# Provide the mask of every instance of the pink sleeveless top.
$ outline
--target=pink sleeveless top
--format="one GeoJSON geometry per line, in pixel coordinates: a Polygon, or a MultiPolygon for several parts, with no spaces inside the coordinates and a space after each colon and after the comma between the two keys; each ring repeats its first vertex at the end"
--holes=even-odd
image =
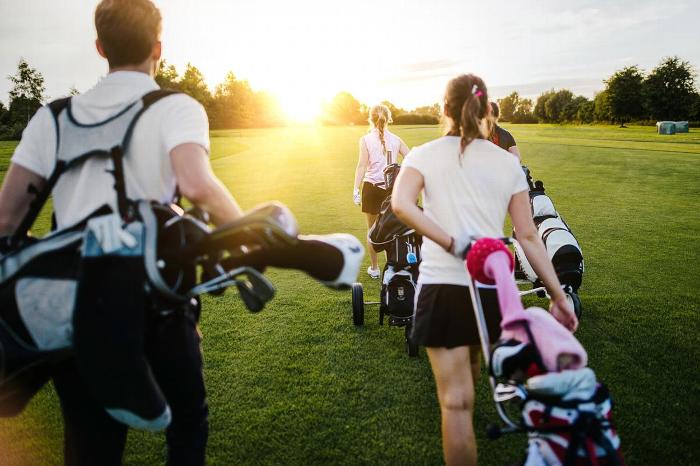
{"type": "MultiPolygon", "coordinates": [[[[384,152],[379,136],[379,132],[375,127],[369,133],[362,137],[363,150],[367,150],[369,162],[363,180],[374,184],[384,183],[384,178],[383,171],[387,164],[387,156],[384,152]]],[[[391,150],[391,158],[392,163],[397,163],[399,152],[401,145],[400,139],[395,135],[386,129],[384,129],[384,136],[387,153],[391,150]]]]}

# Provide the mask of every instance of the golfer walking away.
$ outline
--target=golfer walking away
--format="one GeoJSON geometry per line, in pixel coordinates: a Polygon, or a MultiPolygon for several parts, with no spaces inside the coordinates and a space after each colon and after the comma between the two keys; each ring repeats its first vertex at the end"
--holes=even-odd
{"type": "Polygon", "coordinates": [[[496,102],[490,102],[491,108],[491,116],[492,118],[491,131],[488,139],[496,145],[520,158],[520,152],[513,137],[510,132],[498,125],[500,114],[500,108],[496,102]]]}
{"type": "MultiPolygon", "coordinates": [[[[387,129],[387,125],[392,122],[391,113],[388,107],[384,105],[375,105],[370,110],[369,115],[370,131],[359,140],[359,158],[354,181],[353,200],[356,205],[361,205],[362,212],[365,213],[368,229],[373,225],[380,211],[381,205],[388,194],[384,188],[384,170],[388,163],[398,163],[398,155],[405,156],[408,152],[408,148],[404,141],[387,129]]],[[[373,278],[378,278],[380,274],[377,259],[377,254],[368,241],[368,250],[372,261],[367,273],[373,278]]]]}
{"type": "MultiPolygon", "coordinates": [[[[488,131],[489,104],[486,86],[478,76],[462,75],[451,80],[447,86],[444,103],[444,113],[450,124],[448,135],[413,149],[405,159],[392,194],[392,208],[399,218],[424,236],[423,257],[419,274],[413,337],[418,344],[426,347],[436,383],[442,418],[442,440],[446,465],[476,465],[477,452],[472,421],[474,405],[474,386],[479,374],[479,336],[469,294],[467,273],[464,262],[464,251],[473,237],[502,237],[505,217],[509,213],[527,257],[551,296],[551,313],[573,332],[578,322],[564,294],[532,220],[527,183],[517,159],[507,152],[487,141],[488,131]],[[416,204],[416,198],[423,192],[423,211],[416,204]]],[[[490,335],[495,340],[499,335],[500,314],[495,289],[485,289],[482,295],[490,335]]]]}
{"type": "MultiPolygon", "coordinates": [[[[204,109],[197,101],[183,94],[174,94],[162,98],[149,107],[134,126],[128,156],[123,159],[127,191],[132,197],[170,203],[178,187],[181,194],[209,214],[214,223],[230,222],[242,215],[236,202],[211,170],[208,157],[209,147],[208,122],[204,109]]],[[[60,135],[79,145],[76,128],[87,128],[111,121],[144,96],[159,88],[154,78],[161,54],[161,14],[151,0],[101,0],[96,9],[97,50],[109,63],[109,73],[90,90],[72,98],[66,109],[70,123],[61,129],[60,135]]],[[[189,312],[162,314],[150,335],[145,349],[156,378],[172,411],[172,420],[166,432],[169,464],[204,465],[208,430],[208,409],[202,372],[202,361],[196,315],[189,312]]],[[[120,465],[127,436],[127,426],[114,420],[93,396],[89,385],[72,358],[52,367],[53,382],[61,404],[64,422],[64,452],[66,465],[120,465]]],[[[0,194],[0,235],[12,234],[28,210],[33,197],[26,188],[29,184],[41,190],[55,166],[59,132],[49,107],[42,107],[31,119],[15,152],[0,194]]],[[[71,225],[106,204],[116,209],[110,159],[96,158],[86,161],[80,169],[66,174],[53,190],[54,208],[58,227],[71,225]]]]}

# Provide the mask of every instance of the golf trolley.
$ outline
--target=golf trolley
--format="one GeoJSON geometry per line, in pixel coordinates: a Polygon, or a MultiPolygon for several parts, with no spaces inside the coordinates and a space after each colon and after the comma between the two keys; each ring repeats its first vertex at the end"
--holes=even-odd
{"type": "Polygon", "coordinates": [[[352,288],[352,315],[354,326],[364,326],[365,306],[372,305],[379,305],[379,324],[383,326],[386,315],[389,326],[403,327],[405,336],[405,347],[408,355],[412,357],[418,356],[418,345],[412,341],[411,336],[418,270],[420,259],[420,238],[413,230],[409,230],[404,233],[396,236],[388,242],[387,254],[388,260],[381,273],[381,283],[380,300],[365,302],[362,283],[353,283],[352,288]]]}
{"type": "MultiPolygon", "coordinates": [[[[386,251],[387,261],[380,275],[381,288],[379,301],[365,301],[362,283],[353,283],[352,288],[352,316],[354,325],[359,326],[364,325],[365,306],[379,305],[379,322],[382,326],[387,315],[389,326],[404,327],[405,347],[409,356],[414,357],[418,356],[418,345],[412,341],[411,336],[419,264],[421,259],[421,248],[422,238],[414,231],[401,222],[394,214],[391,208],[391,198],[389,194],[382,204],[379,216],[369,231],[368,238],[371,245],[377,252],[386,251]]],[[[384,170],[386,190],[390,193],[400,168],[399,164],[391,163],[384,170]]]]}

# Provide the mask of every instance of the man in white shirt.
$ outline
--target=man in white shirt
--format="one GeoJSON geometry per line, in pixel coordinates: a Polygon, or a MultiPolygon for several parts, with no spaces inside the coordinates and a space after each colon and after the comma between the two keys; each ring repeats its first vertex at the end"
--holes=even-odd
{"type": "MultiPolygon", "coordinates": [[[[208,157],[209,142],[207,117],[202,105],[182,93],[165,97],[155,103],[142,115],[135,128],[127,156],[123,159],[127,194],[134,199],[150,199],[161,202],[171,201],[178,187],[181,194],[209,214],[214,224],[227,223],[243,214],[231,195],[211,170],[208,157]]],[[[109,74],[86,93],[72,99],[68,117],[83,125],[94,124],[114,116],[147,93],[159,88],[154,79],[161,53],[161,18],[159,10],[148,0],[103,0],[96,8],[97,51],[109,61],[109,74]]],[[[162,390],[172,409],[173,418],[166,434],[168,446],[168,464],[203,464],[208,431],[208,411],[202,374],[202,363],[195,316],[175,313],[157,329],[156,343],[146,348],[162,390]]],[[[61,401],[65,426],[65,464],[120,465],[128,428],[108,416],[103,407],[92,398],[86,383],[76,369],[74,361],[70,360],[53,368],[54,385],[61,401]]],[[[26,188],[30,184],[41,190],[54,168],[58,133],[50,110],[44,106],[30,121],[14,154],[0,194],[0,237],[12,234],[28,210],[33,197],[26,188]]],[[[66,173],[53,190],[57,226],[62,227],[82,219],[105,203],[115,208],[114,179],[107,171],[112,161],[96,158],[87,161],[80,170],[66,173]]]]}

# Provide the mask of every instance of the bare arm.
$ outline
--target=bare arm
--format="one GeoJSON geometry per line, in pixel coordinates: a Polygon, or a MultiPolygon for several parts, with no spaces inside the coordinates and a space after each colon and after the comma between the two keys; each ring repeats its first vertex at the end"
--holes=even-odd
{"type": "Polygon", "coordinates": [[[212,171],[207,154],[203,147],[194,143],[187,143],[176,146],[170,153],[171,162],[178,186],[183,196],[189,200],[195,205],[208,213],[213,223],[219,225],[235,220],[243,215],[242,211],[230,193],[212,171]]]}
{"type": "Polygon", "coordinates": [[[369,163],[369,153],[363,138],[360,139],[360,144],[358,160],[358,164],[356,170],[354,184],[354,190],[359,190],[362,180],[364,176],[369,163]]]}
{"type": "Polygon", "coordinates": [[[522,247],[529,262],[549,293],[552,303],[551,309],[552,313],[561,323],[572,331],[578,326],[578,322],[563,290],[545,248],[532,219],[528,191],[523,191],[512,196],[508,209],[517,235],[518,241],[522,247]]]}
{"type": "Polygon", "coordinates": [[[28,211],[31,202],[34,198],[34,195],[29,193],[28,188],[30,184],[34,185],[37,189],[41,190],[45,184],[45,179],[32,171],[17,164],[11,164],[5,177],[0,194],[0,236],[5,236],[13,234],[28,211]]]}
{"type": "Polygon", "coordinates": [[[394,186],[391,200],[392,204],[392,209],[399,219],[414,229],[420,234],[429,238],[445,249],[449,248],[452,242],[452,237],[438,225],[424,214],[422,210],[416,205],[416,201],[420,192],[424,186],[424,179],[421,173],[417,170],[411,167],[406,167],[401,169],[394,186]]]}

